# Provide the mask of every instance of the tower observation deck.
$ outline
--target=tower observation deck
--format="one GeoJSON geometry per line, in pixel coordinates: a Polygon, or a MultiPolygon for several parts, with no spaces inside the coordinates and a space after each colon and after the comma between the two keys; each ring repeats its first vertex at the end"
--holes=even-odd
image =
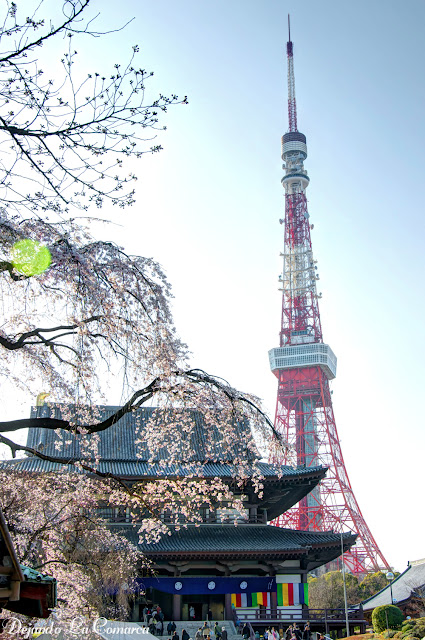
{"type": "MultiPolygon", "coordinates": [[[[271,369],[278,379],[275,427],[289,443],[296,455],[297,464],[305,467],[322,465],[328,468],[327,477],[312,492],[274,522],[278,526],[315,531],[350,531],[358,535],[357,542],[350,552],[344,555],[344,562],[353,573],[358,574],[389,567],[364,519],[351,487],[343,458],[334,416],[329,381],[336,377],[337,360],[330,346],[323,342],[317,288],[317,264],[313,257],[310,218],[307,205],[306,192],[310,180],[303,164],[307,158],[307,137],[298,131],[295,89],[293,46],[289,32],[289,40],[287,44],[288,78],[288,109],[289,131],[282,136],[282,155],[284,174],[281,181],[285,192],[285,217],[284,221],[283,268],[280,280],[282,295],[282,310],[279,346],[270,350],[269,355],[271,369]]],[[[278,462],[290,462],[288,458],[278,462]]]]}

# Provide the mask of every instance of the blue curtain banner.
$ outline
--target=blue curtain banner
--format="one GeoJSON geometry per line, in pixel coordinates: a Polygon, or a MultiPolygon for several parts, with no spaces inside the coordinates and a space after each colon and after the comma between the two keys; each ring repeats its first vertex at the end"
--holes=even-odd
{"type": "Polygon", "coordinates": [[[140,591],[146,591],[149,587],[165,593],[188,595],[203,594],[225,594],[238,593],[271,592],[276,591],[276,579],[273,577],[249,577],[239,576],[237,577],[208,577],[210,578],[181,577],[173,578],[169,577],[137,578],[136,582],[140,591]]]}

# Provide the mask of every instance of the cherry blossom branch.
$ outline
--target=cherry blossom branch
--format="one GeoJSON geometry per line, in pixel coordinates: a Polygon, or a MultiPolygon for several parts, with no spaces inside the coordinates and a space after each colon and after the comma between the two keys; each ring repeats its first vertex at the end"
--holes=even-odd
{"type": "Polygon", "coordinates": [[[0,198],[17,211],[25,207],[33,213],[36,209],[66,212],[71,206],[86,210],[91,202],[100,208],[105,198],[122,207],[134,203],[134,189],[126,187],[137,178],[124,170],[123,160],[130,157],[139,158],[145,153],[161,151],[161,144],[149,145],[160,128],[158,113],[166,113],[168,106],[187,103],[187,97],[159,95],[156,99],[145,99],[146,82],[154,74],[135,65],[139,47],[134,45],[127,64],[114,64],[112,73],[90,72],[83,80],[76,82],[73,73],[77,53],[74,42],[76,34],[99,36],[104,34],[92,30],[93,19],[84,20],[90,0],[65,0],[63,22],[46,30],[44,19],[36,19],[38,7],[33,15],[20,25],[16,20],[17,7],[14,2],[8,9],[0,31],[2,46],[7,37],[13,37],[13,45],[7,50],[0,51],[0,96],[5,106],[0,115],[0,142],[12,142],[12,153],[3,156],[0,184],[0,198]],[[46,80],[45,70],[40,68],[41,48],[62,35],[68,35],[69,47],[62,59],[63,78],[46,80]],[[31,30],[43,32],[41,36],[28,37],[31,30]],[[141,136],[148,130],[153,130],[152,135],[141,136]],[[111,159],[105,164],[104,156],[111,159]]]}
{"type": "MultiPolygon", "coordinates": [[[[42,344],[49,346],[56,343],[54,341],[62,337],[70,335],[74,335],[75,331],[83,325],[87,325],[93,322],[97,322],[102,320],[104,316],[94,316],[89,318],[81,320],[80,322],[68,325],[60,325],[55,327],[45,328],[38,328],[22,333],[17,340],[10,339],[0,335],[0,345],[11,351],[17,350],[29,345],[42,344]],[[41,334],[52,333],[56,333],[57,332],[66,332],[54,336],[51,338],[46,338],[41,334]],[[39,338],[35,341],[28,341],[29,338],[39,338]]],[[[95,334],[98,338],[102,334],[95,334]]],[[[63,344],[59,346],[68,346],[63,344]]]]}
{"type": "MultiPolygon", "coordinates": [[[[0,432],[9,432],[24,428],[37,427],[51,429],[62,429],[76,433],[97,433],[105,430],[117,422],[125,415],[139,408],[156,394],[163,392],[162,379],[159,375],[142,389],[135,392],[127,402],[108,418],[98,423],[73,426],[69,421],[49,418],[30,418],[0,422],[0,432]]],[[[283,437],[276,431],[273,424],[267,415],[247,397],[221,381],[220,379],[210,375],[199,369],[191,369],[186,371],[176,371],[171,374],[177,377],[185,378],[199,384],[209,384],[221,392],[232,402],[240,401],[254,409],[265,421],[275,437],[280,441],[283,437]]],[[[177,390],[179,385],[175,384],[170,387],[169,391],[177,390]]]]}
{"type": "MultiPolygon", "coordinates": [[[[50,31],[37,39],[23,46],[19,46],[18,50],[12,52],[6,55],[0,57],[0,63],[8,62],[16,57],[24,55],[30,50],[40,46],[45,42],[68,28],[82,13],[91,0],[81,0],[80,7],[76,9],[77,2],[71,3],[72,11],[70,16],[60,26],[55,29],[50,30],[50,31]]],[[[34,25],[34,22],[28,19],[28,23],[34,25]]],[[[26,28],[27,26],[20,28],[26,28]]]]}

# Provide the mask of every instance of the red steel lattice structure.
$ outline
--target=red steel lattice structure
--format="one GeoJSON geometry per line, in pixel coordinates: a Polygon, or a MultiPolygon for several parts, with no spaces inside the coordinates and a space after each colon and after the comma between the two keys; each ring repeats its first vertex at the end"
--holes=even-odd
{"type": "Polygon", "coordinates": [[[288,104],[289,132],[282,137],[282,157],[285,174],[282,181],[285,191],[283,274],[280,278],[283,295],[280,342],[280,347],[269,351],[271,368],[278,379],[278,388],[275,427],[291,445],[298,465],[313,466],[323,465],[328,468],[326,479],[298,504],[273,522],[278,526],[317,531],[332,530],[336,531],[349,530],[358,534],[356,545],[344,557],[344,562],[353,573],[358,574],[389,567],[367,525],[354,495],[345,467],[334,416],[329,381],[336,376],[336,358],[329,346],[323,342],[316,283],[316,265],[313,257],[306,189],[310,181],[303,165],[307,155],[306,137],[297,128],[293,47],[289,30],[289,40],[287,44],[288,74],[288,104]]]}

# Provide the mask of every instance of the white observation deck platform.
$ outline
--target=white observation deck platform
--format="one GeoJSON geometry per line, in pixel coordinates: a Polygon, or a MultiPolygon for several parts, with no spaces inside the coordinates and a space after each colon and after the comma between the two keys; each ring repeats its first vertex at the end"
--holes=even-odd
{"type": "Polygon", "coordinates": [[[284,370],[294,368],[299,368],[317,366],[319,365],[329,380],[336,378],[337,359],[329,345],[322,343],[309,343],[305,344],[275,348],[269,351],[270,366],[273,373],[277,374],[278,370],[284,370]]]}

